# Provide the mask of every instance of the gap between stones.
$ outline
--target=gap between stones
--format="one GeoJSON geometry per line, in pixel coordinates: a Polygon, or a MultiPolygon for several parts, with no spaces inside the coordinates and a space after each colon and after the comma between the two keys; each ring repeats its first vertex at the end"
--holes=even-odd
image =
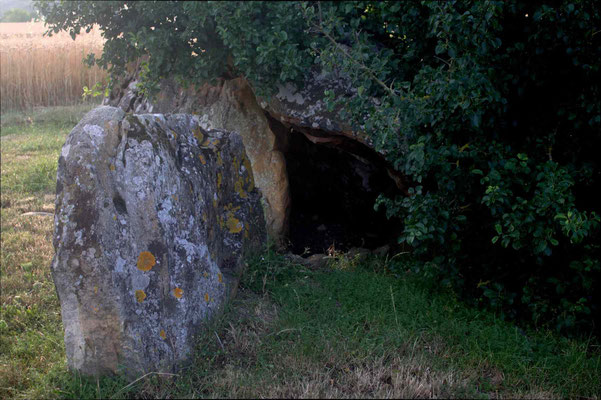
{"type": "Polygon", "coordinates": [[[287,250],[296,255],[309,256],[317,254],[328,254],[344,252],[359,248],[367,250],[395,246],[402,227],[401,220],[387,220],[384,209],[374,211],[374,205],[379,193],[391,197],[404,194],[393,178],[393,170],[382,155],[365,145],[346,136],[333,134],[320,130],[284,124],[265,113],[269,121],[271,130],[276,134],[276,146],[285,156],[291,201],[287,217],[287,250]]]}

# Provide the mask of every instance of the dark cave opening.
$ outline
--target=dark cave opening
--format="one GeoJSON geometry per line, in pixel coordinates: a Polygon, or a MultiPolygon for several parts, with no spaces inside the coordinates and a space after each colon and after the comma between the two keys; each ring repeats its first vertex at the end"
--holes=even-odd
{"type": "Polygon", "coordinates": [[[308,255],[320,253],[326,254],[333,248],[337,251],[346,251],[354,247],[373,249],[388,244],[394,244],[400,232],[401,225],[400,220],[388,220],[383,209],[375,211],[374,205],[379,194],[390,196],[402,193],[389,175],[387,165],[383,157],[365,145],[342,136],[331,136],[321,143],[315,143],[307,138],[312,136],[290,129],[287,135],[285,157],[290,188],[289,241],[289,250],[296,254],[308,255]]]}

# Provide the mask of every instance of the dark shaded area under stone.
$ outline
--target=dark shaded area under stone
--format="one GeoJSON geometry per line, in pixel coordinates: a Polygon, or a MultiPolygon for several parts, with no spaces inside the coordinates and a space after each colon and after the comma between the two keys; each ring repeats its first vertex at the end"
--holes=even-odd
{"type": "Polygon", "coordinates": [[[364,145],[346,138],[340,143],[312,143],[301,132],[291,131],[288,135],[288,141],[285,154],[291,200],[289,222],[289,250],[296,254],[308,255],[327,252],[331,245],[338,251],[346,251],[353,247],[362,247],[372,249],[387,244],[395,243],[401,228],[400,220],[388,220],[383,209],[376,212],[374,206],[376,199],[380,193],[394,195],[399,193],[394,181],[388,176],[385,161],[376,153],[364,145]]]}

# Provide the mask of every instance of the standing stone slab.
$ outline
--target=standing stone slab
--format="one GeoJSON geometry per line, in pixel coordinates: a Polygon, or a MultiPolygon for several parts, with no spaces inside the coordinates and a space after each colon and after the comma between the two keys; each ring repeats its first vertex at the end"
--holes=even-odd
{"type": "Polygon", "coordinates": [[[255,188],[251,169],[240,135],[219,130],[203,131],[199,116],[180,114],[168,115],[156,114],[130,115],[115,107],[102,106],[89,112],[69,135],[61,153],[58,170],[54,244],[56,253],[52,265],[52,273],[61,304],[68,363],[71,368],[87,375],[123,372],[131,376],[151,371],[172,371],[179,362],[186,359],[193,346],[193,336],[208,318],[215,314],[235,287],[243,264],[242,257],[250,251],[258,250],[265,240],[265,225],[259,194],[255,188]]]}
{"type": "Polygon", "coordinates": [[[268,235],[277,242],[283,239],[288,229],[287,222],[290,203],[288,177],[286,171],[286,164],[282,149],[276,134],[272,129],[263,109],[258,104],[253,91],[248,82],[242,78],[221,81],[215,86],[206,84],[199,88],[191,87],[185,90],[171,79],[166,79],[161,82],[161,91],[151,100],[138,92],[137,79],[133,75],[126,85],[116,85],[110,98],[105,99],[105,104],[119,107],[124,111],[132,111],[136,113],[145,113],[149,112],[198,114],[205,129],[219,129],[240,133],[253,171],[256,186],[261,194],[268,235]]]}

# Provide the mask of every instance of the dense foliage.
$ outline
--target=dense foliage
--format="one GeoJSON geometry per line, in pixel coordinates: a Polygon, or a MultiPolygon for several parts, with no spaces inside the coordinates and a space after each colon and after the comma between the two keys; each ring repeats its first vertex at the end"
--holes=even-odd
{"type": "Polygon", "coordinates": [[[201,83],[219,77],[246,76],[260,95],[269,96],[278,82],[302,83],[312,64],[347,75],[357,92],[351,99],[335,99],[332,93],[323,93],[331,106],[342,100],[344,117],[368,133],[398,171],[402,172],[411,188],[409,197],[379,199],[391,218],[403,218],[405,229],[399,241],[414,248],[414,254],[422,259],[418,272],[435,276],[444,284],[513,316],[524,317],[538,324],[551,323],[558,329],[590,328],[599,315],[600,297],[595,291],[601,273],[599,219],[601,199],[595,189],[600,183],[599,155],[601,132],[601,13],[596,0],[532,1],[304,2],[69,2],[36,4],[54,31],[65,29],[75,34],[97,22],[107,38],[104,55],[95,62],[110,69],[116,79],[130,62],[146,54],[142,65],[146,91],[152,93],[161,77],[172,76],[184,85],[201,83]]]}

